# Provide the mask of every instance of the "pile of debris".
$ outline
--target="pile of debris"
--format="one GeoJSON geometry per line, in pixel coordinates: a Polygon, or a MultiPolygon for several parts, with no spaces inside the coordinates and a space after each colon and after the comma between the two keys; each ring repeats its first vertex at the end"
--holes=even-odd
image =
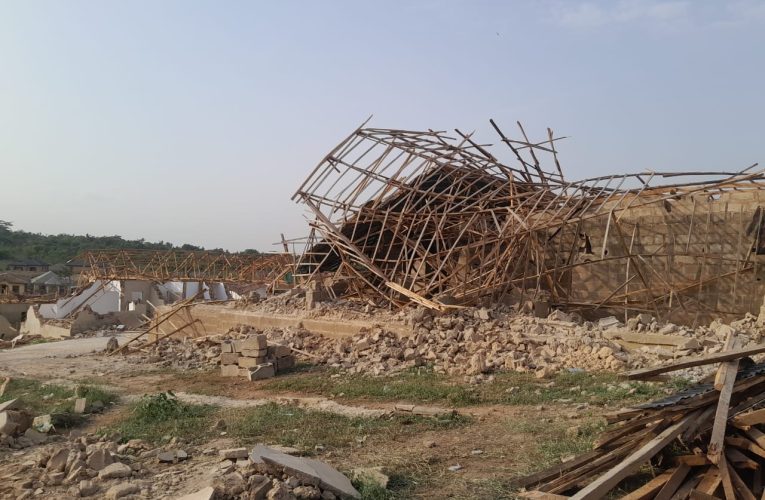
{"type": "Polygon", "coordinates": [[[359,494],[345,476],[327,464],[317,460],[289,455],[273,448],[258,445],[248,452],[248,448],[200,449],[193,446],[184,446],[182,441],[174,439],[162,446],[156,447],[140,439],[130,439],[120,445],[118,435],[112,438],[88,434],[81,436],[74,435],[67,440],[59,436],[55,442],[29,449],[4,464],[0,455],[0,497],[23,499],[42,496],[68,498],[90,497],[112,499],[137,496],[141,498],[178,498],[189,491],[189,485],[206,485],[202,489],[183,498],[199,500],[224,499],[314,499],[359,498],[359,494]]]}
{"type": "Polygon", "coordinates": [[[649,312],[674,321],[710,320],[717,314],[728,320],[757,310],[765,286],[756,277],[757,262],[750,254],[765,254],[765,221],[760,208],[765,180],[765,171],[749,169],[730,172],[645,172],[637,174],[616,174],[582,180],[565,180],[557,149],[559,139],[548,129],[541,140],[531,140],[519,123],[521,138],[510,139],[491,121],[503,146],[500,151],[456,129],[457,138],[436,130],[419,131],[359,127],[327,154],[292,196],[314,216],[306,247],[295,268],[296,279],[318,284],[333,280],[332,295],[396,307],[413,302],[438,311],[546,296],[550,305],[583,311],[649,312]],[[535,292],[529,297],[522,288],[535,292]]]}
{"type": "Polygon", "coordinates": [[[542,492],[550,494],[573,493],[572,499],[599,499],[618,486],[629,491],[636,484],[645,483],[624,497],[629,499],[668,498],[710,498],[717,497],[751,499],[763,495],[762,469],[765,463],[765,363],[755,364],[749,356],[765,352],[765,347],[741,348],[735,332],[730,331],[723,352],[695,358],[688,358],[668,366],[637,370],[626,374],[631,379],[642,379],[692,366],[720,363],[717,373],[697,385],[663,399],[621,410],[605,416],[612,425],[596,442],[593,450],[520,480],[519,486],[536,490],[528,496],[535,498],[542,492]],[[641,468],[649,462],[652,472],[661,471],[647,482],[641,476],[641,468]]]}
{"type": "Polygon", "coordinates": [[[295,366],[295,358],[290,347],[278,344],[268,344],[267,335],[262,334],[248,335],[241,340],[224,341],[221,345],[220,363],[221,367],[221,375],[229,377],[243,376],[251,381],[274,377],[277,372],[289,369],[295,366]]]}

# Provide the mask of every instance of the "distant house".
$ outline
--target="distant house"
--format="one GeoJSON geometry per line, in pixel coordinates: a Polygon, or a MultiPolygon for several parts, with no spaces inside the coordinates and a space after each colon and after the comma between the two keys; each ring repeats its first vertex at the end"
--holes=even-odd
{"type": "Polygon", "coordinates": [[[10,296],[17,295],[25,295],[31,293],[30,280],[41,273],[21,270],[22,271],[12,271],[0,272],[0,295],[10,296]]]}
{"type": "Polygon", "coordinates": [[[37,259],[25,259],[21,260],[13,261],[7,264],[6,269],[9,271],[21,271],[40,272],[44,272],[49,271],[49,264],[41,260],[37,259]]]}
{"type": "Polygon", "coordinates": [[[67,277],[63,277],[51,271],[41,273],[37,271],[15,271],[10,271],[0,272],[0,296],[26,296],[49,295],[54,294],[58,296],[68,294],[73,288],[72,280],[67,277]]]}
{"type": "Polygon", "coordinates": [[[80,274],[84,271],[90,270],[90,267],[86,261],[77,259],[71,259],[65,264],[69,271],[69,274],[74,277],[80,274]]]}
{"type": "Polygon", "coordinates": [[[71,278],[61,276],[52,271],[48,271],[32,278],[29,283],[31,289],[30,293],[34,295],[47,295],[49,294],[64,295],[69,293],[73,287],[73,283],[71,278]]]}

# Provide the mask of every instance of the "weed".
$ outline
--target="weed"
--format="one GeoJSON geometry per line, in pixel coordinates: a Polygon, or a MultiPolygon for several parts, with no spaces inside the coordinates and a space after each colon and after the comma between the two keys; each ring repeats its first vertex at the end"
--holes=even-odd
{"type": "Polygon", "coordinates": [[[399,401],[444,404],[457,407],[484,404],[531,405],[555,402],[588,403],[601,405],[610,404],[626,404],[664,396],[667,389],[672,391],[688,386],[688,381],[681,379],[672,379],[669,383],[623,382],[616,374],[579,372],[575,373],[564,371],[549,379],[536,379],[532,375],[512,372],[497,373],[494,382],[471,387],[456,379],[437,374],[429,369],[423,368],[410,370],[388,377],[376,377],[364,375],[348,376],[333,370],[317,368],[312,370],[275,379],[263,385],[263,389],[276,392],[299,392],[353,400],[399,401]]]}
{"type": "Polygon", "coordinates": [[[174,437],[182,437],[196,442],[200,442],[211,435],[212,431],[208,417],[216,411],[215,407],[207,405],[196,405],[188,404],[178,401],[172,393],[159,393],[159,394],[143,396],[140,400],[132,405],[127,417],[123,419],[107,430],[115,431],[125,440],[137,438],[156,443],[174,437]]]}
{"type": "MultiPolygon", "coordinates": [[[[73,413],[74,397],[86,397],[90,402],[99,400],[105,404],[113,403],[118,399],[117,395],[102,388],[88,385],[80,386],[75,389],[55,384],[48,384],[32,379],[12,379],[8,385],[4,394],[0,399],[0,402],[12,399],[18,399],[21,408],[35,415],[45,414],[64,415],[73,413]]],[[[60,416],[59,422],[70,425],[80,420],[64,416],[60,416]]]]}

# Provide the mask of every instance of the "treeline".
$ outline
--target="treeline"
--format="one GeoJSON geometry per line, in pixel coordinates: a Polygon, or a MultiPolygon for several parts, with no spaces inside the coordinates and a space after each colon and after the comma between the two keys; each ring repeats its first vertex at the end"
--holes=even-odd
{"type": "MultiPolygon", "coordinates": [[[[14,230],[11,223],[0,220],[0,261],[7,261],[25,259],[39,259],[51,264],[61,264],[88,250],[125,249],[169,250],[173,249],[195,251],[206,250],[202,247],[188,244],[176,246],[168,242],[148,242],[143,239],[133,240],[127,240],[119,236],[67,235],[69,234],[45,235],[19,230],[14,230]]],[[[258,250],[248,249],[241,253],[253,255],[259,255],[258,250]]],[[[210,249],[210,251],[225,251],[222,249],[210,249]]]]}

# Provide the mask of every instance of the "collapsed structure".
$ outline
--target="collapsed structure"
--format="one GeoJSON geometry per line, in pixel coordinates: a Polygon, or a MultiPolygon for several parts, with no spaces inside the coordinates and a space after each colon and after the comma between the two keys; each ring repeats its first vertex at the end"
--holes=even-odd
{"type": "Polygon", "coordinates": [[[761,202],[764,171],[663,173],[617,174],[579,181],[565,180],[551,129],[543,141],[531,142],[519,124],[523,140],[509,140],[492,120],[494,128],[515,159],[515,167],[500,161],[488,146],[457,130],[458,140],[442,132],[358,128],[325,157],[292,197],[307,206],[314,216],[306,249],[296,265],[296,277],[318,283],[330,281],[332,293],[401,306],[411,301],[438,310],[483,303],[536,301],[585,312],[651,313],[663,321],[699,323],[719,316],[728,320],[758,312],[765,289],[760,262],[765,249],[761,202]]]}

